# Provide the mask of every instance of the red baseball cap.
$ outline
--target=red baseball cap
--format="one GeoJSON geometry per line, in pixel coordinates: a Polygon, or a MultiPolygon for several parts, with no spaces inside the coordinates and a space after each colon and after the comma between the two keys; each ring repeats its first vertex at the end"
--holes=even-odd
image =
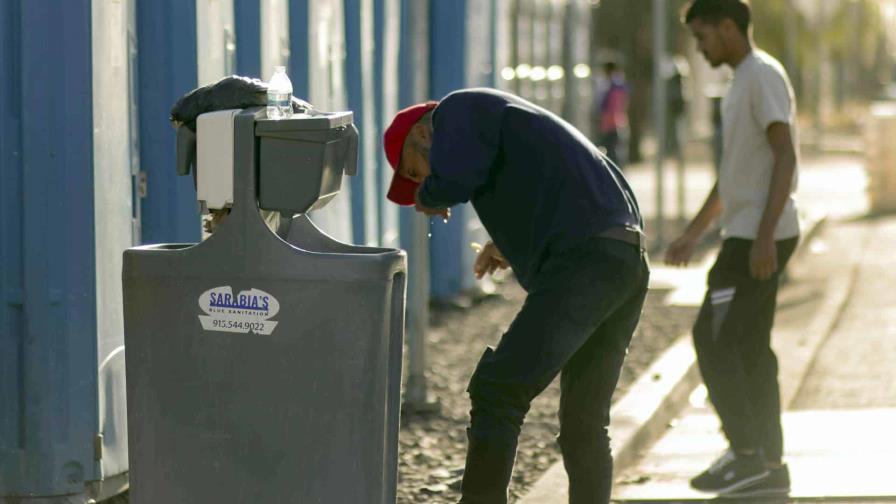
{"type": "Polygon", "coordinates": [[[415,204],[415,193],[419,184],[398,174],[397,170],[399,166],[404,143],[413,125],[417,123],[424,114],[437,106],[439,102],[429,101],[405,108],[397,113],[384,134],[384,148],[387,159],[393,170],[395,172],[387,194],[388,199],[400,205],[410,206],[415,204]]]}

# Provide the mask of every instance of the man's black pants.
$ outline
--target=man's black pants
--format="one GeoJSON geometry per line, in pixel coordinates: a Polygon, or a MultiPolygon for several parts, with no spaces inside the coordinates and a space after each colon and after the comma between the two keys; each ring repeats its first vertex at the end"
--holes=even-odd
{"type": "Polygon", "coordinates": [[[752,240],[731,238],[724,241],[715,264],[709,272],[707,293],[693,330],[694,340],[699,366],[711,400],[720,418],[723,429],[733,449],[737,451],[762,449],[767,460],[771,462],[780,462],[783,452],[780,395],[778,380],[778,361],[771,347],[771,331],[773,327],[779,278],[797,243],[797,238],[777,241],[778,270],[770,279],[761,281],[750,277],[749,260],[752,240]]]}
{"type": "Polygon", "coordinates": [[[548,257],[537,275],[521,310],[495,349],[488,348],[476,368],[468,388],[472,403],[467,460],[462,487],[462,504],[504,504],[521,426],[533,399],[561,373],[560,430],[558,440],[570,481],[570,502],[576,504],[609,503],[612,478],[612,461],[607,430],[611,399],[632,334],[638,323],[647,290],[649,271],[645,254],[637,246],[607,238],[591,238],[565,251],[548,257]]]}

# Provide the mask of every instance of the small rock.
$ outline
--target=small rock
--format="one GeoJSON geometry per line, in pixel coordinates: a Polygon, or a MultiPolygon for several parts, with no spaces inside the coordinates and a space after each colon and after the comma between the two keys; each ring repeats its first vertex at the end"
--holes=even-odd
{"type": "Polygon", "coordinates": [[[451,474],[449,470],[443,467],[442,467],[433,471],[430,475],[434,478],[443,479],[451,478],[451,474]]]}
{"type": "Polygon", "coordinates": [[[440,494],[445,492],[449,489],[448,485],[444,484],[434,484],[436,485],[431,485],[421,488],[421,491],[432,494],[440,494]]]}

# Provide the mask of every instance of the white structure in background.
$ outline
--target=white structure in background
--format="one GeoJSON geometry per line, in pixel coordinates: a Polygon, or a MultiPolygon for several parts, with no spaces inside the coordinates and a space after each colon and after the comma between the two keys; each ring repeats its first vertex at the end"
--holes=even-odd
{"type": "Polygon", "coordinates": [[[261,57],[261,74],[258,78],[265,79],[272,75],[276,66],[285,66],[289,72],[288,65],[290,52],[289,43],[289,16],[287,0],[261,0],[260,5],[261,57]]]}
{"type": "MultiPolygon", "coordinates": [[[[347,109],[347,99],[344,75],[344,65],[346,56],[345,39],[344,8],[342,0],[317,0],[308,4],[308,80],[309,97],[304,97],[319,110],[328,111],[341,111],[347,109]]],[[[323,230],[338,240],[352,243],[351,202],[351,189],[349,180],[343,180],[340,192],[326,207],[311,214],[312,220],[323,230]]],[[[290,75],[296,88],[295,75],[290,75]]]]}
{"type": "Polygon", "coordinates": [[[236,48],[233,0],[196,0],[197,52],[198,85],[203,86],[214,82],[226,76],[234,73],[236,48]]]}
{"type": "Polygon", "coordinates": [[[93,147],[96,284],[98,389],[99,414],[102,449],[102,474],[107,478],[122,475],[121,484],[127,481],[128,459],[126,408],[118,406],[126,401],[124,372],[123,309],[121,275],[123,251],[135,244],[133,209],[131,133],[131,100],[130,75],[132,68],[129,36],[133,28],[135,3],[131,0],[95,0],[92,4],[92,59],[102,65],[95,65],[92,73],[94,142],[93,147]]]}
{"type": "Polygon", "coordinates": [[[896,210],[896,144],[892,141],[896,136],[896,102],[879,102],[872,106],[870,116],[866,124],[865,148],[866,164],[866,171],[869,179],[868,192],[872,212],[887,212],[896,210]]]}
{"type": "MultiPolygon", "coordinates": [[[[401,28],[400,5],[398,0],[381,0],[383,12],[382,21],[384,23],[381,42],[382,47],[382,94],[376,98],[381,102],[382,119],[382,127],[389,123],[398,110],[398,87],[399,79],[398,58],[401,28]]],[[[387,201],[381,193],[378,197],[382,223],[379,236],[380,246],[399,248],[399,207],[387,201]]],[[[389,188],[393,175],[393,171],[389,165],[382,148],[378,148],[380,160],[382,183],[382,188],[389,188]]]]}

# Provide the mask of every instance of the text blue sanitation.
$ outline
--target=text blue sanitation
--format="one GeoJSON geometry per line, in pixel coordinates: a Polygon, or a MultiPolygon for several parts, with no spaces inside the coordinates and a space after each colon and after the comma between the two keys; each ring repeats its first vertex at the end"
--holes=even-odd
{"type": "Polygon", "coordinates": [[[234,296],[232,286],[221,286],[210,289],[201,294],[198,300],[199,307],[207,314],[198,316],[204,330],[240,333],[252,333],[270,335],[277,325],[277,321],[269,320],[279,312],[279,302],[271,295],[258,289],[245,290],[234,296]]]}

